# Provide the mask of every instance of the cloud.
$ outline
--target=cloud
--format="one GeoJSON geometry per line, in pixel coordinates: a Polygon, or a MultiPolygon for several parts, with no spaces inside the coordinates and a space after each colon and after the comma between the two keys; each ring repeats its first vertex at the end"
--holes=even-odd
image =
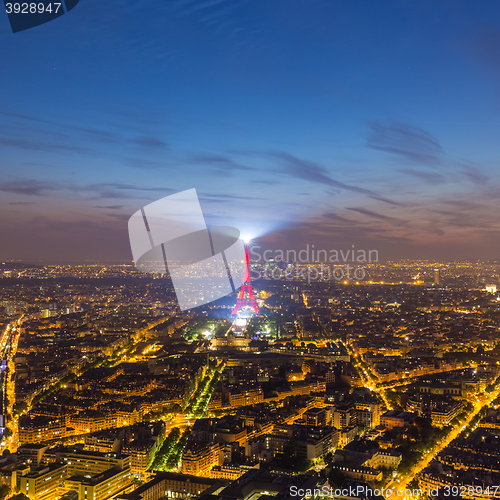
{"type": "Polygon", "coordinates": [[[390,125],[384,125],[379,122],[374,122],[369,125],[371,132],[368,138],[367,147],[376,150],[388,152],[399,156],[409,161],[431,165],[436,165],[441,162],[440,157],[442,153],[442,149],[437,139],[427,132],[417,127],[403,123],[394,123],[390,125]]]}
{"type": "Polygon", "coordinates": [[[239,170],[250,171],[255,170],[254,168],[242,165],[233,161],[233,160],[224,156],[216,155],[195,155],[188,160],[189,163],[207,164],[215,167],[220,170],[239,170]]]}
{"type": "Polygon", "coordinates": [[[9,205],[22,206],[28,206],[38,204],[35,202],[24,202],[21,201],[17,202],[9,202],[9,205]]]}
{"type": "Polygon", "coordinates": [[[369,195],[377,195],[372,191],[355,186],[350,185],[337,181],[329,176],[327,169],[315,163],[297,158],[285,152],[273,152],[272,156],[279,159],[284,163],[286,168],[279,171],[292,177],[293,177],[340,189],[356,192],[369,195]]]}
{"type": "Polygon", "coordinates": [[[91,149],[59,143],[39,142],[24,138],[17,138],[2,136],[0,136],[0,144],[9,147],[27,150],[47,152],[69,151],[81,154],[86,154],[91,152],[91,149]]]}
{"type": "Polygon", "coordinates": [[[47,191],[52,191],[56,189],[56,186],[50,183],[40,181],[32,179],[27,180],[21,180],[2,182],[0,184],[0,191],[18,194],[22,195],[39,196],[43,196],[47,195],[47,191]]]}
{"type": "Polygon", "coordinates": [[[485,206],[471,201],[461,200],[443,200],[442,203],[455,206],[462,210],[469,211],[486,208],[485,206]]]}
{"type": "Polygon", "coordinates": [[[241,200],[245,201],[252,200],[265,200],[267,199],[262,197],[244,196],[225,194],[204,194],[200,196],[200,200],[205,202],[212,203],[218,202],[219,203],[225,203],[237,200],[241,200]]]}
{"type": "Polygon", "coordinates": [[[173,166],[166,161],[168,160],[163,159],[159,161],[157,160],[146,159],[143,157],[139,158],[135,157],[125,157],[121,159],[125,165],[135,168],[144,169],[150,169],[154,170],[165,169],[167,166],[173,166]]]}
{"type": "Polygon", "coordinates": [[[234,4],[239,4],[234,0],[180,0],[173,6],[179,16],[183,17],[192,15],[198,12],[204,14],[208,11],[210,14],[210,20],[222,18],[234,8],[234,4]]]}
{"type": "Polygon", "coordinates": [[[97,206],[94,208],[107,209],[118,210],[124,207],[126,205],[109,205],[107,206],[97,206]]]}
{"type": "Polygon", "coordinates": [[[432,225],[426,228],[428,232],[432,234],[436,234],[439,236],[443,236],[445,233],[445,231],[433,225],[432,225]]]}
{"type": "Polygon", "coordinates": [[[400,172],[417,178],[429,184],[442,184],[446,182],[445,178],[441,175],[434,172],[426,172],[418,170],[410,169],[401,169],[400,172]]]}
{"type": "Polygon", "coordinates": [[[110,217],[125,221],[128,221],[130,218],[130,214],[122,214],[110,213],[105,214],[110,217]]]}
{"type": "Polygon", "coordinates": [[[388,222],[392,225],[397,226],[407,226],[409,222],[398,218],[388,216],[374,212],[370,210],[358,207],[346,207],[346,209],[377,219],[388,222]]]}
{"type": "Polygon", "coordinates": [[[336,213],[331,212],[329,213],[323,213],[322,217],[339,222],[345,223],[350,225],[353,224],[358,224],[358,222],[353,220],[347,219],[336,214],[336,213]]]}
{"type": "Polygon", "coordinates": [[[97,184],[88,185],[87,189],[94,190],[98,190],[110,188],[122,190],[147,191],[166,191],[173,192],[174,190],[170,188],[158,187],[143,187],[135,185],[130,184],[118,183],[101,183],[97,184]]]}
{"type": "Polygon", "coordinates": [[[494,211],[492,212],[490,207],[478,205],[472,202],[463,201],[465,202],[458,201],[456,203],[448,202],[444,202],[457,207],[456,211],[440,210],[434,210],[431,212],[438,215],[440,224],[455,228],[472,228],[476,230],[481,229],[493,230],[497,231],[499,225],[494,211]]]}
{"type": "MultiPolygon", "coordinates": [[[[48,196],[49,192],[65,190],[74,194],[89,194],[93,195],[91,199],[118,199],[122,198],[135,199],[150,199],[145,193],[161,193],[164,197],[177,191],[175,189],[163,187],[139,186],[131,184],[121,183],[100,183],[83,186],[68,184],[49,183],[40,181],[33,179],[20,179],[18,180],[0,182],[0,191],[22,195],[37,196],[48,196]]],[[[96,208],[116,210],[120,209],[125,205],[113,204],[114,205],[98,206],[96,208]]],[[[12,204],[28,204],[28,202],[12,202],[12,204]]]]}
{"type": "Polygon", "coordinates": [[[459,172],[463,175],[471,182],[476,185],[486,185],[490,179],[485,175],[478,171],[480,170],[470,166],[465,166],[465,169],[459,172]]]}
{"type": "Polygon", "coordinates": [[[49,122],[45,120],[38,117],[23,114],[6,110],[0,110],[0,115],[9,116],[7,117],[14,118],[20,118],[24,120],[29,120],[44,123],[49,123],[49,122]]]}
{"type": "Polygon", "coordinates": [[[111,147],[117,144],[134,145],[151,150],[168,150],[168,144],[149,131],[152,124],[148,122],[147,118],[117,111],[113,114],[126,118],[117,123],[102,124],[97,128],[80,124],[75,125],[61,121],[50,121],[10,111],[0,111],[0,118],[4,118],[0,131],[0,145],[27,150],[46,152],[75,152],[79,154],[104,154],[99,148],[111,147]],[[128,131],[132,130],[134,139],[130,139],[130,133],[122,134],[124,128],[128,131]],[[5,118],[9,118],[8,122],[5,118]]]}
{"type": "Polygon", "coordinates": [[[86,127],[73,126],[69,126],[68,128],[82,133],[90,138],[90,139],[99,141],[99,142],[111,144],[113,143],[117,143],[121,142],[117,135],[112,133],[97,129],[90,128],[86,127]]]}
{"type": "Polygon", "coordinates": [[[407,204],[399,202],[394,201],[384,197],[378,196],[370,196],[372,199],[386,203],[391,205],[403,207],[409,206],[407,204]]]}
{"type": "Polygon", "coordinates": [[[154,137],[148,136],[145,136],[135,139],[135,143],[142,147],[149,148],[157,148],[168,149],[168,147],[167,143],[160,139],[154,137]]]}
{"type": "Polygon", "coordinates": [[[137,194],[139,193],[158,192],[163,193],[163,196],[167,196],[175,191],[175,189],[163,187],[143,187],[135,185],[122,183],[100,183],[86,186],[82,188],[74,188],[78,191],[91,192],[98,194],[90,199],[122,199],[126,198],[131,199],[149,199],[149,197],[143,194],[137,194]]]}
{"type": "Polygon", "coordinates": [[[197,11],[205,9],[219,5],[228,2],[228,0],[205,0],[201,1],[191,0],[182,0],[177,2],[175,6],[179,11],[183,15],[189,15],[197,11]]]}

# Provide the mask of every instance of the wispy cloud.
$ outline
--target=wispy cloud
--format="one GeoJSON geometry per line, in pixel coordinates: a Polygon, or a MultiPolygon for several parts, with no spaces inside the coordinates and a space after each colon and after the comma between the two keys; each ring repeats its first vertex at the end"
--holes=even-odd
{"type": "Polygon", "coordinates": [[[369,148],[394,154],[409,161],[431,165],[438,165],[441,161],[442,148],[437,139],[427,132],[417,127],[403,123],[395,123],[388,125],[375,121],[369,125],[370,129],[370,133],[367,144],[369,148]]]}
{"type": "MultiPolygon", "coordinates": [[[[55,191],[59,192],[64,191],[85,197],[90,196],[90,199],[149,199],[148,193],[161,193],[164,197],[176,191],[172,188],[162,187],[143,186],[124,183],[98,183],[84,186],[67,183],[46,182],[33,179],[16,179],[8,181],[0,181],[0,191],[21,195],[34,196],[47,196],[52,195],[55,191]]],[[[99,206],[95,208],[118,210],[124,207],[124,205],[116,204],[111,205],[99,206]]],[[[11,204],[25,205],[32,202],[19,201],[11,204]]]]}
{"type": "Polygon", "coordinates": [[[123,214],[111,213],[107,213],[106,215],[113,218],[124,221],[128,221],[130,218],[130,214],[123,214]]]}
{"type": "MultiPolygon", "coordinates": [[[[469,200],[455,199],[453,200],[444,200],[441,202],[447,205],[451,205],[457,209],[462,210],[469,211],[487,208],[483,205],[469,200]]],[[[488,210],[490,209],[488,206],[488,210]]]]}
{"type": "Polygon", "coordinates": [[[374,192],[360,187],[343,183],[332,178],[326,168],[316,163],[295,157],[285,152],[272,152],[271,156],[282,161],[285,168],[281,169],[280,172],[289,176],[305,180],[322,184],[322,185],[349,191],[370,195],[377,195],[374,192]]]}
{"type": "Polygon", "coordinates": [[[205,155],[195,155],[187,160],[188,163],[197,164],[209,165],[219,170],[226,170],[224,171],[236,170],[251,171],[255,169],[236,162],[230,158],[220,155],[211,155],[207,154],[205,155]]]}
{"type": "Polygon", "coordinates": [[[121,142],[121,139],[116,134],[98,129],[91,128],[87,127],[73,126],[66,126],[70,129],[81,133],[89,139],[108,144],[117,143],[121,142]]]}
{"type": "Polygon", "coordinates": [[[47,142],[37,141],[26,138],[22,138],[14,137],[3,134],[0,131],[0,145],[13,148],[35,151],[46,152],[61,152],[59,151],[73,152],[81,154],[87,154],[93,151],[91,149],[78,146],[76,146],[61,142],[58,143],[54,142],[47,142]]]}
{"type": "Polygon", "coordinates": [[[49,183],[31,179],[28,180],[19,180],[3,182],[0,182],[0,191],[22,195],[41,196],[49,195],[48,194],[49,191],[54,191],[56,188],[54,184],[49,183]]]}
{"type": "Polygon", "coordinates": [[[408,221],[393,217],[384,215],[370,210],[359,207],[346,207],[347,210],[353,211],[369,217],[387,222],[394,226],[408,226],[408,221]]]}
{"type": "Polygon", "coordinates": [[[226,194],[200,194],[200,200],[205,202],[212,203],[226,203],[231,202],[237,200],[247,201],[252,200],[266,200],[266,198],[249,196],[242,196],[226,194]]]}
{"type": "Polygon", "coordinates": [[[155,187],[143,186],[121,183],[99,183],[82,187],[74,188],[78,191],[86,192],[91,194],[91,199],[144,199],[149,199],[150,197],[144,193],[153,193],[151,192],[163,193],[163,196],[167,196],[175,191],[174,189],[165,187],[155,187]]]}
{"type": "Polygon", "coordinates": [[[182,0],[177,2],[174,6],[177,10],[179,14],[187,16],[192,14],[198,11],[205,10],[214,7],[218,7],[224,4],[231,4],[230,0],[182,0]]]}
{"type": "Polygon", "coordinates": [[[358,222],[350,219],[345,218],[333,212],[323,213],[322,217],[341,223],[349,224],[350,225],[354,225],[358,224],[358,222]]]}
{"type": "Polygon", "coordinates": [[[405,207],[409,205],[408,204],[395,201],[384,197],[378,196],[371,196],[369,197],[377,201],[381,201],[381,202],[395,206],[405,207]]]}
{"type": "Polygon", "coordinates": [[[428,172],[412,169],[403,169],[399,172],[415,177],[429,184],[442,184],[446,182],[446,180],[444,176],[440,174],[433,172],[428,172]]]}
{"type": "Polygon", "coordinates": [[[162,140],[155,137],[149,136],[138,137],[134,142],[137,144],[142,147],[149,148],[157,149],[159,148],[164,149],[168,149],[168,147],[167,143],[162,140]]]}
{"type": "Polygon", "coordinates": [[[489,177],[480,172],[478,169],[470,166],[465,166],[464,169],[459,172],[464,175],[467,180],[476,185],[485,185],[489,182],[489,177]]]}

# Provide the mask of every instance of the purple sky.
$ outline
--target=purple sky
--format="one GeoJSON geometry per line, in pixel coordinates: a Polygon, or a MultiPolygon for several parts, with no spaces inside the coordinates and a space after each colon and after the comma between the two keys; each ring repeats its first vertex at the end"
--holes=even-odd
{"type": "Polygon", "coordinates": [[[132,213],[154,200],[185,189],[196,188],[208,223],[235,226],[264,246],[300,250],[308,243],[320,248],[377,248],[381,260],[404,258],[452,259],[499,258],[500,152],[500,4],[458,1],[436,2],[201,0],[156,1],[82,0],[76,8],[59,19],[24,32],[11,33],[6,15],[0,15],[1,70],[0,139],[0,258],[30,261],[131,260],[126,223],[132,213]]]}

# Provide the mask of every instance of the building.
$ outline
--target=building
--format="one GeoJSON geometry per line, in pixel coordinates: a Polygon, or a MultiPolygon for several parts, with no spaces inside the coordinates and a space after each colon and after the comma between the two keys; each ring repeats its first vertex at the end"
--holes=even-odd
{"type": "Polygon", "coordinates": [[[357,422],[359,427],[377,427],[380,423],[380,411],[381,405],[377,402],[366,402],[356,402],[357,418],[357,422]]]}
{"type": "Polygon", "coordinates": [[[253,468],[259,468],[260,464],[258,464],[254,467],[247,465],[238,465],[224,464],[219,466],[215,466],[211,469],[209,474],[211,478],[229,480],[233,481],[239,478],[249,470],[253,468]]]}
{"type": "Polygon", "coordinates": [[[349,443],[354,440],[357,435],[358,431],[358,427],[359,426],[355,425],[354,426],[350,426],[345,428],[338,431],[338,446],[342,447],[347,445],[349,443]]]}
{"type": "Polygon", "coordinates": [[[120,450],[121,444],[121,440],[117,437],[108,432],[97,435],[89,435],[85,436],[85,449],[90,451],[94,451],[104,453],[116,453],[120,450]]]}
{"type": "Polygon", "coordinates": [[[337,429],[329,427],[305,426],[298,426],[299,432],[295,434],[296,450],[296,455],[308,461],[315,461],[324,457],[338,445],[339,438],[337,429]]]}
{"type": "Polygon", "coordinates": [[[210,493],[210,489],[206,491],[200,496],[200,500],[221,500],[225,499],[252,500],[267,500],[274,498],[277,500],[284,500],[292,498],[295,500],[301,500],[305,498],[311,498],[310,494],[306,493],[316,489],[319,490],[328,484],[326,480],[314,476],[308,475],[279,476],[266,471],[262,471],[258,469],[252,469],[220,491],[210,493]],[[290,495],[294,490],[298,492],[296,496],[290,495]]]}
{"type": "Polygon", "coordinates": [[[303,416],[305,419],[307,425],[318,426],[325,426],[327,423],[326,414],[326,410],[323,408],[310,408],[304,412],[303,416]]]}
{"type": "Polygon", "coordinates": [[[48,446],[41,444],[25,444],[27,445],[20,446],[17,451],[18,460],[26,463],[32,466],[38,466],[41,464],[43,455],[48,448],[48,446]]]}
{"type": "Polygon", "coordinates": [[[65,419],[61,417],[56,418],[43,416],[37,416],[33,417],[26,415],[24,415],[19,418],[18,434],[20,444],[31,444],[58,438],[62,438],[67,436],[67,428],[65,419]]]}
{"type": "Polygon", "coordinates": [[[272,459],[275,454],[283,452],[287,444],[292,440],[295,442],[295,456],[308,461],[312,461],[322,458],[336,447],[339,441],[339,432],[334,428],[327,426],[288,425],[275,426],[272,434],[264,434],[250,441],[246,445],[246,455],[255,461],[267,461],[272,459]]]}
{"type": "Polygon", "coordinates": [[[349,478],[364,481],[380,481],[383,477],[383,473],[379,469],[383,468],[388,469],[397,469],[403,457],[399,454],[388,451],[379,450],[368,452],[361,452],[349,450],[336,450],[333,459],[333,467],[349,478]]]}
{"type": "Polygon", "coordinates": [[[412,413],[404,412],[400,412],[395,410],[391,410],[384,413],[381,417],[380,423],[388,430],[400,427],[404,428],[408,427],[413,424],[417,415],[412,413]]]}
{"type": "Polygon", "coordinates": [[[374,416],[373,412],[368,409],[358,409],[357,412],[357,416],[358,426],[361,428],[371,428],[375,426],[374,421],[374,416]]]}
{"type": "Polygon", "coordinates": [[[369,459],[365,463],[365,465],[370,466],[377,469],[380,468],[393,469],[397,469],[402,459],[402,455],[395,452],[384,450],[379,450],[369,459]]]}
{"type": "Polygon", "coordinates": [[[158,441],[151,438],[146,440],[133,441],[127,445],[123,446],[122,452],[131,457],[131,470],[133,475],[139,477],[143,477],[146,473],[147,468],[152,461],[155,455],[155,453],[158,447],[158,441]]]}
{"type": "Polygon", "coordinates": [[[356,425],[357,421],[357,414],[356,409],[353,405],[349,404],[347,405],[341,406],[335,409],[333,413],[333,426],[337,429],[342,429],[347,428],[351,426],[356,425]]]}
{"type": "Polygon", "coordinates": [[[122,456],[112,453],[106,454],[97,452],[83,451],[57,451],[54,453],[46,453],[46,457],[60,463],[67,465],[68,471],[68,476],[77,475],[88,475],[92,476],[97,475],[113,467],[121,470],[127,468],[131,468],[131,456],[122,456]]]}
{"type": "Polygon", "coordinates": [[[232,391],[228,392],[228,396],[229,406],[232,407],[247,406],[260,403],[264,401],[264,394],[261,388],[255,389],[250,389],[239,391],[232,391]]]}
{"type": "Polygon", "coordinates": [[[204,492],[209,492],[221,487],[224,483],[216,479],[207,478],[190,475],[166,472],[160,472],[152,479],[130,493],[117,495],[117,500],[159,500],[173,497],[177,498],[192,497],[200,494],[204,492]]]}
{"type": "Polygon", "coordinates": [[[440,269],[439,268],[435,268],[434,271],[434,283],[435,285],[439,285],[441,280],[440,271],[440,269]]]}
{"type": "Polygon", "coordinates": [[[349,478],[364,481],[372,481],[377,482],[383,480],[383,475],[382,471],[370,467],[351,465],[335,465],[334,468],[340,471],[344,475],[349,478]]]}
{"type": "MultiPolygon", "coordinates": [[[[126,468],[122,470],[116,468],[112,468],[96,476],[89,478],[84,478],[79,482],[78,489],[79,499],[96,500],[105,500],[113,497],[130,486],[132,474],[130,468],[126,468]]],[[[68,481],[72,479],[69,477],[68,481]]]]}
{"type": "Polygon", "coordinates": [[[207,476],[211,468],[216,465],[221,465],[223,458],[223,447],[218,443],[199,443],[195,442],[188,445],[184,450],[182,456],[182,474],[190,474],[198,476],[207,476]]]}
{"type": "Polygon", "coordinates": [[[57,463],[42,467],[36,468],[24,476],[20,477],[20,492],[24,494],[31,500],[49,500],[58,497],[67,472],[67,466],[57,463]]]}
{"type": "Polygon", "coordinates": [[[436,426],[446,426],[450,424],[455,417],[459,415],[463,407],[462,401],[453,401],[449,401],[437,402],[432,406],[430,416],[431,416],[432,424],[436,426]]]}

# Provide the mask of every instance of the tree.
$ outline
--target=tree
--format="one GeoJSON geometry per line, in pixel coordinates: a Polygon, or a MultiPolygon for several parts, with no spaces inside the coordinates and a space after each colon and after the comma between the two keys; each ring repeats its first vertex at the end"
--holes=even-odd
{"type": "MultiPolygon", "coordinates": [[[[7,485],[2,485],[0,488],[0,499],[2,500],[10,497],[11,491],[10,487],[7,485]]],[[[29,498],[25,496],[26,500],[27,499],[29,498]]]]}
{"type": "Polygon", "coordinates": [[[26,402],[22,401],[15,403],[12,411],[13,415],[17,416],[27,411],[28,410],[28,406],[26,402]]]}
{"type": "Polygon", "coordinates": [[[338,469],[334,468],[330,471],[330,472],[328,477],[330,485],[333,489],[337,488],[345,481],[346,477],[345,475],[341,473],[338,469]]]}

